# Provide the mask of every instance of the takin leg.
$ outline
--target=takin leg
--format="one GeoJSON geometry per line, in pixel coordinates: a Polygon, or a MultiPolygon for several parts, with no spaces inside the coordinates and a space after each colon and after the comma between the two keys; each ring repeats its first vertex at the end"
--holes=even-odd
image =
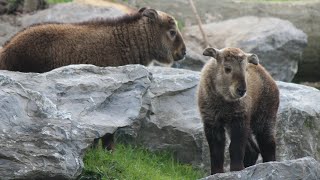
{"type": "Polygon", "coordinates": [[[276,154],[276,150],[275,137],[271,129],[269,128],[265,128],[266,130],[262,132],[257,133],[256,136],[257,141],[260,149],[263,160],[263,162],[275,161],[276,160],[275,156],[276,154]]]}
{"type": "Polygon", "coordinates": [[[248,167],[254,165],[256,162],[258,158],[260,151],[257,145],[253,139],[251,135],[249,135],[248,141],[246,145],[244,160],[244,167],[248,167]]]}
{"type": "Polygon", "coordinates": [[[92,147],[94,148],[98,148],[99,144],[99,140],[101,139],[102,148],[107,150],[109,151],[114,150],[114,135],[109,133],[106,134],[100,138],[98,138],[94,139],[94,141],[92,147]]]}
{"type": "Polygon", "coordinates": [[[210,151],[211,169],[211,174],[222,173],[224,172],[223,166],[224,160],[225,140],[225,130],[223,126],[216,126],[206,123],[204,125],[204,129],[207,141],[208,141],[210,151]]]}
{"type": "Polygon", "coordinates": [[[230,140],[231,138],[231,142],[229,147],[230,157],[231,162],[230,163],[230,171],[238,171],[244,169],[244,159],[246,144],[248,143],[248,139],[249,129],[245,124],[243,120],[238,119],[233,121],[230,125],[231,135],[230,140]]]}
{"type": "Polygon", "coordinates": [[[101,138],[102,142],[102,147],[107,150],[110,151],[110,150],[114,150],[114,135],[109,133],[108,133],[101,138]]]}

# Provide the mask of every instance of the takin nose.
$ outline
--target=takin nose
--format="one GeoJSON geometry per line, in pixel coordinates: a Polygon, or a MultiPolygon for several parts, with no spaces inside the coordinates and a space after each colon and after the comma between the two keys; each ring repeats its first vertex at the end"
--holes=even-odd
{"type": "Polygon", "coordinates": [[[185,56],[186,54],[186,47],[183,47],[182,50],[182,56],[185,56]]]}
{"type": "Polygon", "coordinates": [[[236,91],[237,93],[240,97],[244,96],[246,92],[246,88],[244,87],[238,87],[236,91]]]}

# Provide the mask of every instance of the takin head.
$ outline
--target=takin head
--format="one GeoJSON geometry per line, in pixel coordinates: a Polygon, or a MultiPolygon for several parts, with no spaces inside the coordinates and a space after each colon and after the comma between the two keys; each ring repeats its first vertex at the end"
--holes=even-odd
{"type": "Polygon", "coordinates": [[[171,64],[175,61],[181,60],[185,57],[186,53],[186,47],[183,39],[181,33],[178,28],[177,23],[174,17],[161,11],[157,11],[153,9],[141,8],[138,12],[147,18],[149,23],[154,27],[152,28],[157,30],[153,33],[157,33],[156,35],[157,39],[153,39],[154,43],[155,43],[154,47],[156,48],[156,53],[153,54],[155,60],[162,64],[171,64]]]}
{"type": "Polygon", "coordinates": [[[206,48],[203,53],[203,55],[213,57],[216,61],[216,65],[215,70],[216,72],[214,76],[215,88],[218,94],[220,94],[225,100],[229,101],[233,101],[245,96],[247,91],[248,68],[251,64],[256,65],[260,64],[257,55],[243,52],[241,49],[235,48],[225,48],[220,50],[213,48],[206,48]]]}

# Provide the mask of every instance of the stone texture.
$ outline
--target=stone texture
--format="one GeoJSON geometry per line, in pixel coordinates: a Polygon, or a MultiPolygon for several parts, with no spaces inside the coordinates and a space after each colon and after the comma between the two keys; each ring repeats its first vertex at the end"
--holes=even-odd
{"type": "MultiPolygon", "coordinates": [[[[291,22],[299,29],[303,30],[308,36],[308,45],[304,50],[302,56],[302,61],[299,62],[298,72],[294,80],[305,81],[320,81],[320,30],[320,0],[308,0],[286,1],[279,2],[264,0],[255,1],[241,0],[199,0],[194,2],[200,17],[204,23],[209,23],[232,19],[244,16],[273,17],[287,20],[291,22]]],[[[131,5],[143,7],[144,6],[149,6],[163,10],[175,16],[179,21],[184,23],[186,27],[191,24],[195,24],[196,20],[188,2],[183,0],[164,0],[160,1],[156,0],[136,0],[134,1],[129,1],[131,5]]]]}
{"type": "Polygon", "coordinates": [[[18,26],[14,25],[16,22],[16,18],[14,16],[2,15],[4,16],[0,16],[0,46],[4,46],[2,45],[13,35],[18,32],[20,28],[18,26]]]}
{"type": "Polygon", "coordinates": [[[199,79],[199,72],[175,69],[169,68],[153,67],[149,69],[153,76],[153,80],[146,97],[144,105],[145,109],[145,115],[142,116],[139,125],[120,130],[121,134],[127,134],[126,138],[120,138],[123,139],[132,139],[131,143],[138,143],[150,148],[152,150],[171,150],[181,162],[190,163],[194,164],[196,166],[202,166],[204,162],[208,163],[204,151],[206,151],[206,142],[203,135],[201,122],[195,100],[196,87],[199,79]],[[129,135],[132,131],[137,132],[133,135],[129,135]]]}
{"type": "Polygon", "coordinates": [[[283,160],[287,160],[307,156],[311,156],[320,161],[320,101],[320,91],[314,88],[306,86],[288,83],[278,82],[278,86],[280,89],[280,105],[278,114],[277,137],[277,143],[278,147],[277,152],[278,159],[283,160]]]}
{"type": "Polygon", "coordinates": [[[63,4],[58,4],[54,6],[53,7],[42,11],[38,11],[37,13],[23,16],[21,19],[22,25],[24,27],[34,24],[46,22],[61,22],[65,23],[76,22],[80,22],[92,19],[99,18],[115,17],[118,16],[125,14],[119,10],[113,8],[99,7],[85,4],[77,3],[61,3],[63,4]]]}
{"type": "MultiPolygon", "coordinates": [[[[307,44],[307,36],[302,31],[297,29],[288,21],[282,20],[275,18],[260,18],[251,16],[249,17],[245,17],[224,21],[217,23],[212,23],[204,25],[203,27],[207,34],[209,42],[212,46],[217,48],[232,47],[238,47],[247,52],[256,53],[259,57],[260,61],[276,80],[287,81],[291,81],[296,73],[298,68],[298,63],[301,59],[301,55],[307,44]]],[[[195,44],[194,47],[198,48],[193,50],[201,55],[204,49],[198,50],[202,45],[198,43],[203,40],[197,26],[193,26],[184,29],[184,34],[188,42],[195,44]]]]}
{"type": "Polygon", "coordinates": [[[1,179],[46,179],[50,177],[54,179],[74,179],[80,174],[83,167],[82,157],[85,150],[95,139],[107,133],[113,133],[117,128],[130,125],[137,117],[141,108],[142,97],[150,85],[150,75],[147,69],[141,66],[137,66],[117,68],[100,68],[88,65],[85,66],[71,66],[49,72],[45,74],[26,74],[3,71],[0,72],[0,143],[0,173],[1,179]]]}
{"type": "MultiPolygon", "coordinates": [[[[209,169],[209,157],[207,144],[203,132],[202,125],[197,108],[195,95],[200,73],[186,70],[160,67],[146,67],[138,65],[132,65],[121,67],[109,67],[103,68],[90,65],[72,65],[54,70],[43,74],[0,71],[0,175],[2,179],[36,178],[75,179],[80,173],[83,167],[82,158],[86,149],[91,145],[94,139],[109,133],[115,133],[117,142],[122,141],[130,143],[143,145],[152,150],[171,150],[181,162],[189,163],[207,170],[209,169]]],[[[320,146],[318,141],[320,133],[320,106],[317,100],[320,99],[320,91],[310,87],[288,83],[278,82],[281,100],[278,116],[277,139],[277,160],[294,159],[307,156],[311,156],[319,160],[320,156],[320,146]]],[[[228,167],[228,161],[224,164],[228,167]]]]}
{"type": "Polygon", "coordinates": [[[80,22],[92,19],[114,17],[119,16],[124,14],[124,12],[118,9],[110,7],[99,7],[91,5],[79,3],[61,3],[63,4],[58,4],[48,9],[44,10],[31,14],[26,14],[22,16],[0,16],[0,46],[2,45],[15,34],[20,30],[30,25],[35,24],[47,22],[62,22],[66,23],[75,22],[80,22]]]}
{"type": "Polygon", "coordinates": [[[241,171],[235,172],[222,173],[214,175],[201,179],[202,180],[249,180],[247,179],[254,180],[277,180],[281,179],[300,180],[316,180],[320,179],[320,163],[313,158],[309,157],[305,157],[300,159],[280,162],[273,162],[258,164],[254,166],[249,167],[241,171]]]}

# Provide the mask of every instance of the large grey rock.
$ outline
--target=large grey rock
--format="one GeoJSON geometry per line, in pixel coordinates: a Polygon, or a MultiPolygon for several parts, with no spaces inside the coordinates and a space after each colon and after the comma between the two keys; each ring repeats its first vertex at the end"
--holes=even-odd
{"type": "MultiPolygon", "coordinates": [[[[194,2],[200,17],[203,23],[209,23],[232,19],[244,16],[273,17],[287,20],[291,22],[299,29],[303,30],[308,36],[308,46],[303,50],[302,61],[299,62],[298,72],[294,80],[311,81],[319,81],[320,75],[320,30],[320,1],[316,0],[277,1],[261,0],[257,1],[239,0],[198,0],[194,2]]],[[[196,19],[189,5],[188,1],[180,0],[161,0],[163,1],[155,0],[136,0],[134,1],[128,1],[133,5],[142,7],[145,6],[149,6],[160,9],[174,15],[178,20],[187,26],[191,24],[196,24],[196,19]]]]}
{"type": "Polygon", "coordinates": [[[199,72],[175,69],[169,68],[153,67],[149,69],[153,76],[153,80],[145,100],[145,115],[141,119],[139,126],[128,127],[124,130],[120,130],[121,134],[129,134],[130,139],[134,139],[132,142],[141,144],[153,150],[171,150],[181,162],[190,163],[196,166],[203,166],[203,163],[208,163],[206,156],[206,142],[203,135],[202,129],[202,125],[196,105],[195,97],[197,84],[199,79],[199,72]],[[130,135],[133,128],[135,133],[136,134],[130,135]]]}
{"type": "Polygon", "coordinates": [[[307,156],[311,156],[320,161],[320,100],[320,91],[314,88],[306,86],[288,83],[278,82],[278,86],[280,89],[280,105],[278,114],[277,137],[277,155],[279,160],[287,160],[307,156]]]}
{"type": "Polygon", "coordinates": [[[2,45],[12,36],[19,31],[20,28],[19,27],[15,25],[16,19],[17,18],[13,16],[3,15],[4,16],[0,16],[0,46],[4,46],[2,45]]]}
{"type": "Polygon", "coordinates": [[[0,71],[0,151],[0,179],[45,179],[49,178],[58,179],[74,179],[80,174],[83,167],[82,157],[85,150],[95,139],[107,133],[113,133],[117,128],[131,125],[138,116],[141,108],[142,98],[150,84],[150,72],[142,66],[130,66],[119,68],[100,68],[87,65],[85,66],[72,66],[55,70],[45,74],[28,74],[0,71]]]}
{"type": "MultiPolygon", "coordinates": [[[[0,71],[0,175],[1,179],[36,178],[56,178],[75,179],[80,173],[83,167],[82,158],[86,149],[91,145],[94,139],[109,134],[115,133],[117,141],[143,145],[152,150],[171,150],[181,162],[191,163],[194,165],[208,170],[210,164],[207,144],[203,132],[202,125],[197,108],[195,95],[200,73],[186,70],[160,67],[146,67],[138,65],[105,68],[88,65],[72,65],[54,70],[43,74],[0,71]]],[[[281,100],[278,116],[277,143],[277,157],[279,161],[307,156],[311,156],[319,160],[320,156],[319,134],[320,105],[317,101],[320,97],[320,91],[310,87],[288,83],[278,82],[280,88],[281,100]]]]}
{"type": "MultiPolygon", "coordinates": [[[[287,81],[287,82],[292,80],[298,69],[298,63],[301,59],[301,55],[307,44],[307,38],[306,34],[296,28],[288,21],[282,20],[275,18],[260,18],[251,16],[249,17],[243,17],[216,23],[205,24],[203,27],[207,34],[209,42],[212,46],[217,48],[232,47],[238,47],[247,52],[256,53],[261,61],[261,62],[276,80],[287,81]]],[[[186,38],[189,43],[195,44],[194,47],[201,47],[201,43],[202,39],[198,26],[184,28],[184,33],[186,38]]],[[[201,55],[204,49],[192,49],[201,55]]]]}
{"type": "Polygon", "coordinates": [[[100,18],[114,17],[119,16],[124,14],[123,12],[117,9],[104,7],[99,7],[86,4],[76,3],[71,3],[66,3],[58,4],[54,6],[53,7],[30,15],[26,15],[21,18],[22,26],[25,27],[34,24],[46,22],[61,22],[65,23],[78,22],[86,21],[91,19],[100,18]]]}
{"type": "Polygon", "coordinates": [[[281,179],[300,180],[316,180],[320,179],[320,163],[313,158],[309,157],[294,160],[279,162],[271,162],[259,164],[247,168],[241,171],[236,172],[222,173],[214,175],[201,179],[202,180],[249,180],[247,179],[254,180],[277,180],[281,179]]]}
{"type": "Polygon", "coordinates": [[[99,7],[91,5],[79,3],[61,3],[63,4],[58,4],[48,9],[44,10],[31,14],[26,14],[20,17],[20,16],[14,17],[16,16],[0,16],[0,46],[2,45],[15,34],[20,30],[24,28],[33,24],[36,24],[48,22],[59,22],[65,23],[80,22],[98,18],[110,18],[119,16],[125,14],[125,13],[118,9],[110,7],[99,7]]]}

